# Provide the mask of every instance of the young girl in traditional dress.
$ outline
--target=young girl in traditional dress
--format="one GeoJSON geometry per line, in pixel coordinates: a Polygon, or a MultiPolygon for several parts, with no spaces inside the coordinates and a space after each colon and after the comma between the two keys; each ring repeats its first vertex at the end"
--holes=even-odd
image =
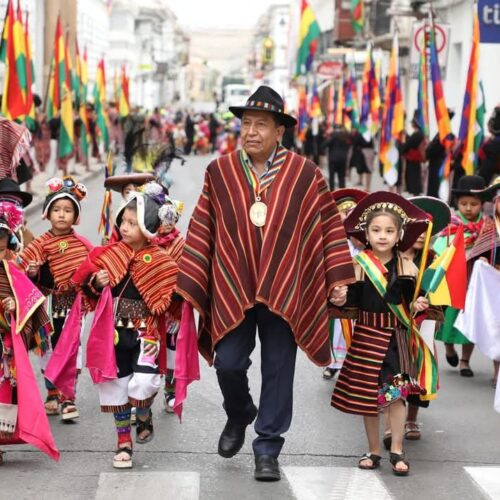
{"type": "MultiPolygon", "coordinates": [[[[452,217],[449,226],[443,230],[435,242],[433,247],[438,256],[446,249],[453,240],[459,227],[463,226],[466,252],[470,251],[482,230],[485,222],[488,218],[484,216],[482,211],[483,203],[491,198],[492,194],[487,189],[483,177],[474,176],[464,176],[460,179],[456,189],[452,190],[456,198],[458,211],[452,217]]],[[[436,335],[436,339],[445,342],[447,362],[455,368],[459,364],[460,375],[464,377],[472,377],[474,374],[470,367],[470,360],[474,346],[454,325],[459,312],[456,308],[448,307],[445,312],[445,320],[443,325],[436,335]],[[462,344],[462,356],[459,360],[454,344],[462,344]]]]}
{"type": "MultiPolygon", "coordinates": [[[[73,177],[51,178],[47,183],[48,191],[43,207],[43,218],[50,222],[52,228],[35,239],[18,255],[19,264],[47,298],[49,314],[52,318],[53,333],[50,339],[53,352],[57,348],[68,311],[72,308],[77,292],[71,278],[76,270],[87,256],[92,247],[90,242],[74,231],[73,226],[80,223],[81,202],[86,196],[85,186],[76,182],[73,177]]],[[[80,416],[73,398],[61,393],[47,378],[45,384],[48,392],[45,404],[47,415],[61,414],[63,421],[71,421],[80,416]]],[[[42,360],[43,372],[51,356],[50,351],[42,360]]]]}
{"type": "Polygon", "coordinates": [[[355,257],[356,284],[349,286],[347,302],[344,308],[344,313],[356,318],[352,342],[340,373],[332,398],[332,406],[344,412],[363,415],[370,450],[358,461],[361,469],[375,469],[380,465],[379,414],[382,410],[388,414],[392,436],[390,460],[395,475],[407,475],[410,469],[403,450],[403,440],[405,424],[405,401],[410,393],[421,394],[427,390],[427,396],[431,398],[436,390],[436,381],[424,388],[417,382],[420,372],[415,362],[417,355],[409,349],[414,342],[434,360],[412,327],[412,314],[427,309],[429,305],[427,298],[419,297],[414,301],[415,281],[418,271],[415,265],[400,252],[409,248],[428,225],[428,215],[397,194],[386,192],[377,192],[368,196],[361,201],[345,221],[346,232],[366,243],[367,248],[355,257]]]}
{"type": "MultiPolygon", "coordinates": [[[[23,273],[18,270],[14,263],[19,244],[15,232],[22,228],[23,220],[23,206],[27,206],[31,200],[31,195],[20,191],[16,183],[10,179],[1,179],[0,184],[0,374],[0,444],[8,444],[31,443],[56,461],[60,455],[55,445],[33,371],[29,359],[28,350],[32,349],[41,354],[47,347],[46,336],[50,331],[50,321],[44,306],[44,296],[23,273]]],[[[3,452],[0,451],[0,466],[3,462],[3,452]]]]}
{"type": "Polygon", "coordinates": [[[136,443],[147,443],[153,438],[152,404],[161,384],[160,369],[158,357],[160,340],[165,324],[165,313],[169,308],[175,287],[177,272],[177,264],[161,247],[152,243],[160,225],[159,211],[166,199],[161,186],[155,184],[140,192],[134,192],[117,214],[116,221],[121,237],[119,242],[95,249],[74,276],[74,282],[83,288],[88,297],[95,300],[95,316],[87,345],[87,362],[93,381],[97,384],[102,412],[113,413],[118,440],[117,448],[113,461],[114,468],[132,468],[131,407],[137,407],[136,443]]]}
{"type": "MultiPolygon", "coordinates": [[[[408,199],[415,205],[423,210],[428,214],[433,223],[432,228],[431,236],[434,236],[444,229],[449,223],[451,214],[448,205],[439,199],[426,196],[421,196],[408,199]]],[[[413,394],[408,396],[407,400],[408,406],[405,427],[405,439],[410,440],[419,440],[421,437],[421,429],[417,420],[420,407],[426,408],[430,405],[428,400],[423,400],[418,396],[413,394]]],[[[442,312],[442,307],[430,307],[424,314],[420,315],[418,324],[420,333],[430,349],[435,352],[434,338],[436,325],[436,320],[442,321],[443,317],[442,312]]],[[[432,249],[428,249],[426,256],[426,262],[421,262],[424,255],[427,233],[422,233],[411,247],[404,253],[406,257],[413,261],[417,268],[426,268],[431,265],[436,255],[432,249]]],[[[385,428],[383,441],[386,449],[390,451],[391,441],[390,421],[384,413],[385,428]]]]}

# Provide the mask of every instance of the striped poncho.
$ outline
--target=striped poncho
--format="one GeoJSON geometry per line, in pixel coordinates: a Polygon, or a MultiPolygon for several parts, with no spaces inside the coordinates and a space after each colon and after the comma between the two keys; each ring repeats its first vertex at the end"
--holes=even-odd
{"type": "Polygon", "coordinates": [[[255,199],[254,189],[247,180],[240,158],[240,152],[236,151],[211,162],[207,169],[202,193],[191,220],[184,250],[179,266],[177,291],[200,312],[199,349],[210,364],[213,360],[214,347],[219,340],[242,322],[246,311],[258,303],[264,304],[272,311],[285,319],[292,329],[297,343],[314,363],[325,366],[330,362],[328,331],[328,300],[336,286],[354,282],[353,266],[343,226],[334,201],[321,172],[315,164],[291,152],[287,152],[285,159],[272,183],[260,196],[268,208],[266,224],[261,228],[254,226],[249,219],[249,210],[255,199]]]}

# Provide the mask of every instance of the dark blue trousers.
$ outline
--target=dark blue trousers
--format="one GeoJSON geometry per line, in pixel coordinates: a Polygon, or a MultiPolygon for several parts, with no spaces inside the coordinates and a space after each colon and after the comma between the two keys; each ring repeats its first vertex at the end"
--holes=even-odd
{"type": "Polygon", "coordinates": [[[284,442],[282,435],[290,428],[293,406],[293,384],[297,346],[290,327],[285,321],[262,304],[258,304],[246,313],[244,321],[217,344],[215,348],[216,355],[214,364],[224,400],[224,408],[229,419],[243,423],[250,423],[255,413],[255,408],[249,389],[247,371],[251,364],[250,356],[255,347],[255,335],[257,326],[261,345],[261,372],[262,378],[260,399],[255,429],[258,436],[253,443],[254,455],[268,454],[278,458],[284,442]]]}

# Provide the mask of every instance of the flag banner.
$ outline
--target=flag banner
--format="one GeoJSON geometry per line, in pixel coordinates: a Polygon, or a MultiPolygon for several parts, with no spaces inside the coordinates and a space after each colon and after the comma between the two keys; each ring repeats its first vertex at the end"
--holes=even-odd
{"type": "Polygon", "coordinates": [[[404,111],[399,72],[399,56],[398,39],[396,35],[393,40],[389,70],[387,81],[385,94],[386,98],[383,109],[383,114],[380,141],[380,158],[383,168],[383,175],[384,179],[389,186],[393,186],[397,183],[398,177],[399,153],[397,142],[400,138],[401,134],[404,129],[404,111]]]}
{"type": "Polygon", "coordinates": [[[479,86],[479,50],[480,42],[479,23],[476,6],[474,6],[473,21],[473,32],[471,52],[469,62],[467,78],[464,96],[461,121],[458,137],[462,151],[462,166],[466,175],[473,175],[477,167],[477,160],[478,148],[476,142],[476,132],[477,110],[479,86]]]}
{"type": "Polygon", "coordinates": [[[319,25],[313,12],[307,0],[302,0],[301,5],[301,13],[299,31],[299,39],[296,71],[296,75],[304,74],[310,71],[315,54],[317,49],[317,45],[321,32],[319,25]]]}
{"type": "Polygon", "coordinates": [[[5,73],[1,109],[2,113],[7,119],[14,120],[24,120],[26,113],[26,105],[25,98],[26,94],[25,53],[24,47],[25,41],[22,35],[22,27],[15,15],[12,0],[9,0],[5,17],[2,38],[2,45],[0,49],[0,58],[5,64],[5,73]]]}
{"type": "Polygon", "coordinates": [[[376,134],[379,128],[380,122],[380,104],[381,106],[379,83],[377,77],[377,73],[373,56],[373,50],[371,44],[367,44],[366,57],[362,80],[362,96],[361,105],[360,130],[366,140],[370,140],[372,136],[376,134]]]}
{"type": "Polygon", "coordinates": [[[439,257],[433,261],[431,265],[424,271],[421,288],[427,292],[431,305],[446,305],[458,309],[463,309],[465,305],[466,292],[467,288],[467,276],[465,246],[463,231],[463,226],[459,226],[453,241],[439,257]]]}
{"type": "Polygon", "coordinates": [[[491,291],[500,289],[500,272],[490,265],[479,259],[475,262],[468,289],[464,309],[458,315],[454,326],[486,356],[491,359],[500,361],[500,294],[491,291]]]}
{"type": "Polygon", "coordinates": [[[353,30],[357,33],[362,33],[364,25],[365,14],[364,5],[364,0],[351,0],[351,18],[353,30]]]}

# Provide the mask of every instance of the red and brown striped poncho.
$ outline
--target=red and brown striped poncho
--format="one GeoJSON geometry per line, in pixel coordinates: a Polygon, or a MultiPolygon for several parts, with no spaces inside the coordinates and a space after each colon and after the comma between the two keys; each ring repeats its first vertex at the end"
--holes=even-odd
{"type": "Polygon", "coordinates": [[[221,338],[243,321],[245,312],[257,303],[262,303],[286,320],[292,329],[297,343],[314,363],[324,366],[330,361],[330,349],[328,339],[328,300],[335,286],[352,283],[355,279],[352,262],[343,226],[334,201],[321,172],[315,164],[296,154],[288,152],[285,160],[271,185],[261,196],[268,208],[266,224],[262,229],[251,224],[248,214],[255,197],[253,189],[247,181],[240,159],[240,152],[236,151],[211,162],[207,169],[203,189],[191,220],[183,254],[179,265],[178,292],[200,312],[199,350],[211,364],[214,347],[221,338]]]}
{"type": "MultiPolygon", "coordinates": [[[[47,231],[35,239],[17,256],[21,267],[26,271],[30,263],[41,265],[47,262],[54,281],[56,292],[66,292],[74,289],[71,279],[75,271],[85,259],[93,247],[91,243],[83,237],[72,231],[70,234],[58,236],[54,235],[51,231],[47,231]]],[[[41,290],[46,294],[48,290],[41,290]]]]}
{"type": "Polygon", "coordinates": [[[121,282],[128,273],[150,312],[154,315],[161,315],[168,309],[175,286],[177,267],[176,263],[163,249],[156,245],[149,245],[136,252],[124,242],[120,242],[102,247],[95,248],[73,276],[73,282],[78,286],[82,286],[90,276],[102,269],[108,271],[111,287],[115,286],[121,282]]]}

